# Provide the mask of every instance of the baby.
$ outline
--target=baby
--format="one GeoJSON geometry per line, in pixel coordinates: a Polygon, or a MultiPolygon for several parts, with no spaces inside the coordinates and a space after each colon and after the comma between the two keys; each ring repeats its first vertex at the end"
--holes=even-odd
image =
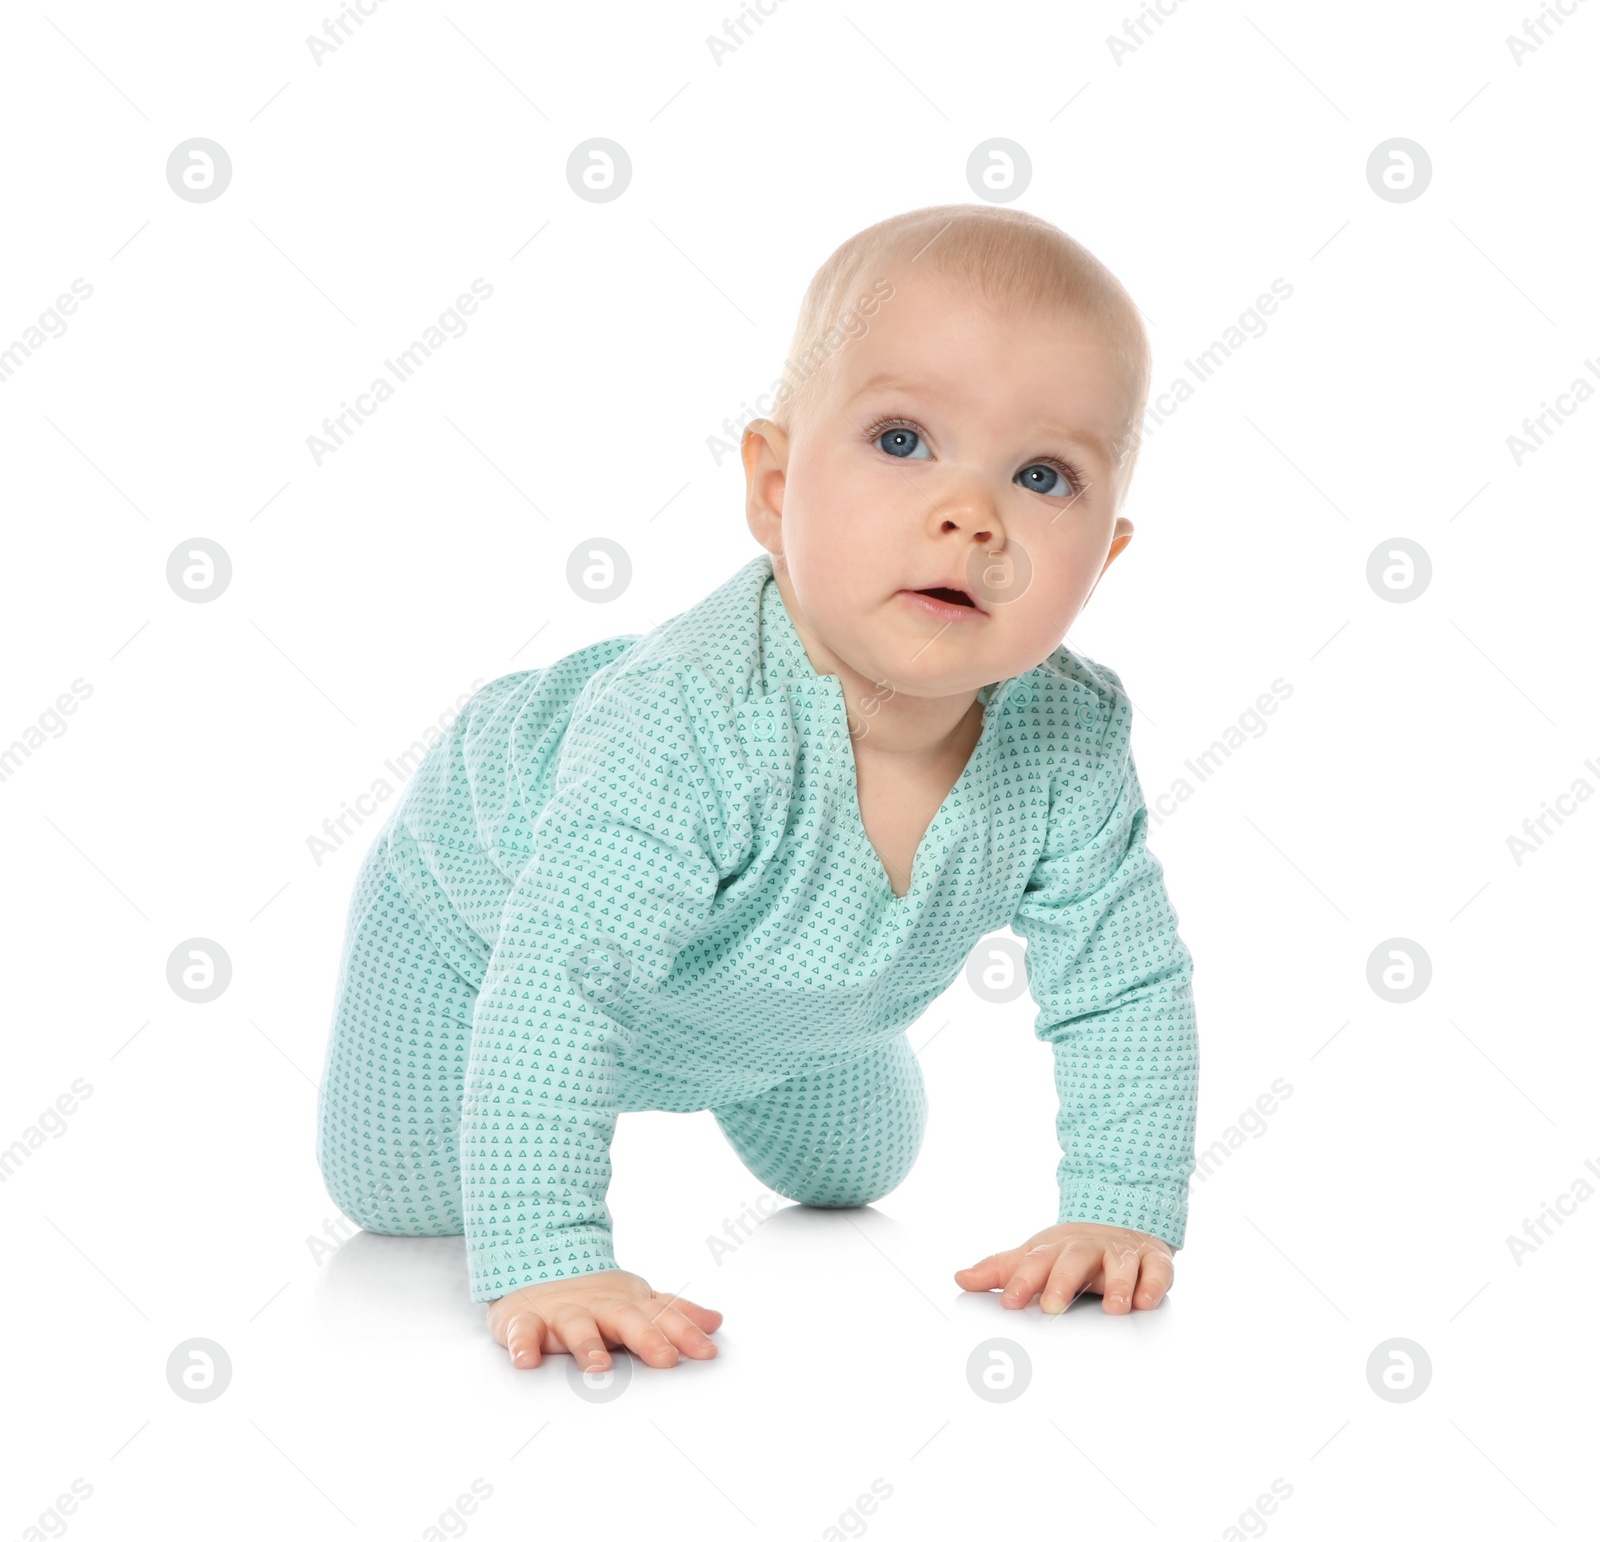
{"type": "Polygon", "coordinates": [[[1024,940],[1037,1037],[1053,1045],[1060,1150],[1057,1223],[954,1274],[959,1287],[1057,1313],[1084,1290],[1116,1313],[1159,1304],[1185,1236],[1198,1067],[1189,952],[1178,936],[1130,750],[1131,707],[1118,675],[1061,642],[1133,527],[1119,512],[1134,466],[1151,364],[1138,310],[1109,270],[1052,224],[1012,208],[956,205],[917,210],[873,225],[842,244],[812,279],[773,414],[743,429],[747,521],[762,551],[699,601],[645,635],[609,639],[484,686],[432,748],[364,859],[350,909],[318,1116],[320,1168],[341,1211],[378,1234],[465,1235],[471,1294],[517,1367],[563,1351],[597,1371],[624,1345],[653,1367],[715,1355],[720,1312],[654,1289],[613,1256],[609,1147],[620,1111],[709,1109],[745,1165],[768,1188],[809,1206],[863,1206],[895,1189],[919,1153],[928,1104],[906,1029],[957,977],[978,940],[1008,925],[1024,940]]]}

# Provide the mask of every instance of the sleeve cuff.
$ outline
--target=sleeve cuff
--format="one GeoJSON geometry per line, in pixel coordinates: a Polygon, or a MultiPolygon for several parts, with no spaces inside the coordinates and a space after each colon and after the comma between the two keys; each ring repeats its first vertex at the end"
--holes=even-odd
{"type": "Polygon", "coordinates": [[[472,1301],[488,1302],[531,1284],[616,1268],[611,1231],[601,1226],[577,1226],[525,1242],[468,1250],[468,1271],[472,1301]]]}
{"type": "Polygon", "coordinates": [[[1188,1208],[1186,1192],[1174,1193],[1170,1185],[1119,1183],[1095,1180],[1067,1181],[1062,1185],[1058,1222],[1080,1221],[1134,1229],[1156,1237],[1177,1249],[1183,1246],[1188,1208]]]}

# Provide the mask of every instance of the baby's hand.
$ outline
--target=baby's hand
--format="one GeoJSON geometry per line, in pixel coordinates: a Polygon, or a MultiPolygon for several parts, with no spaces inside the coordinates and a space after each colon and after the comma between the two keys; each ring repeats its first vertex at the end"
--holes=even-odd
{"type": "Polygon", "coordinates": [[[520,1368],[536,1368],[545,1353],[563,1351],[573,1354],[583,1371],[604,1371],[613,1363],[606,1341],[627,1345],[649,1364],[663,1369],[677,1363],[679,1350],[695,1358],[714,1358],[718,1347],[706,1336],[720,1325],[723,1315],[680,1297],[657,1294],[641,1276],[619,1269],[587,1273],[527,1286],[488,1303],[487,1321],[495,1340],[508,1348],[513,1364],[520,1368]]]}
{"type": "Polygon", "coordinates": [[[1106,1313],[1124,1313],[1136,1308],[1154,1308],[1173,1281],[1173,1248],[1158,1238],[1130,1229],[1085,1222],[1068,1222],[1045,1228],[1019,1247],[986,1257],[974,1266],[957,1271],[954,1278],[962,1288],[983,1293],[1003,1284],[1002,1306],[1024,1308],[1043,1287],[1040,1305],[1044,1313],[1059,1313],[1083,1290],[1101,1293],[1106,1313]]]}

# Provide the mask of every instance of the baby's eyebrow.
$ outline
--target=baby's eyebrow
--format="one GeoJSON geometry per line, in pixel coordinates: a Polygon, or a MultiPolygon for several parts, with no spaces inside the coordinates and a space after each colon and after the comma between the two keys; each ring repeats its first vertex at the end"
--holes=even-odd
{"type": "MultiPolygon", "coordinates": [[[[1103,465],[1113,465],[1114,457],[1106,441],[1099,435],[1087,429],[1070,427],[1046,421],[1038,424],[1037,429],[1043,435],[1063,442],[1081,450],[1086,450],[1103,465]]],[[[867,379],[845,404],[846,409],[868,393],[879,389],[903,391],[914,394],[923,394],[937,398],[938,389],[928,383],[907,379],[890,371],[879,371],[867,379]]]]}
{"type": "Polygon", "coordinates": [[[845,405],[849,406],[870,391],[881,388],[904,390],[910,392],[916,392],[928,389],[926,384],[908,380],[886,371],[879,371],[865,381],[861,386],[848,400],[845,405]]]}
{"type": "Polygon", "coordinates": [[[1107,443],[1099,435],[1083,429],[1074,429],[1049,423],[1039,425],[1043,434],[1088,450],[1103,463],[1110,464],[1113,458],[1107,443]]]}

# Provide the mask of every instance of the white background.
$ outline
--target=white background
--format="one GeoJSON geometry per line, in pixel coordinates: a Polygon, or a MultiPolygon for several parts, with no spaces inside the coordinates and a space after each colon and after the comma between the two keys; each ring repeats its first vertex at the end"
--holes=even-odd
{"type": "Polygon", "coordinates": [[[1590,1534],[1596,1238],[1597,1168],[1592,797],[1518,864],[1507,839],[1579,780],[1600,787],[1592,610],[1598,404],[1585,402],[1519,466],[1507,438],[1600,358],[1593,175],[1599,7],[1583,5],[1519,64],[1505,41],[1529,12],[1516,3],[1220,7],[1189,0],[1118,64],[1124,4],[905,7],[788,1],[719,65],[720,6],[437,7],[390,0],[317,65],[324,8],[81,4],[5,14],[0,349],[81,278],[94,294],[0,385],[5,524],[0,746],[23,737],[80,678],[93,692],[0,782],[9,1019],[0,1136],[28,1149],[1,1185],[8,1379],[4,1535],[365,1537],[520,1536],[1146,1535],[1169,1538],[1590,1534]],[[726,1314],[718,1360],[635,1374],[610,1404],[574,1393],[566,1355],[515,1373],[467,1298],[462,1242],[356,1236],[321,1261],[307,1241],[337,1219],[313,1158],[314,1111],[349,890],[376,818],[318,864],[307,841],[471,685],[679,612],[751,557],[739,463],[706,443],[777,377],[806,280],[842,238],[891,212],[976,197],[964,170],[973,146],[998,135],[1027,149],[1033,178],[1017,204],[1061,224],[1117,272],[1148,318],[1160,391],[1279,278],[1294,294],[1147,442],[1126,510],[1138,533],[1066,640],[1121,673],[1138,707],[1134,752],[1152,803],[1279,678],[1293,689],[1276,714],[1150,832],[1197,967],[1204,1149],[1283,1077],[1293,1092],[1194,1187],[1175,1291],[1159,1311],[1109,1319],[1090,1295],[1057,1320],[958,1291],[951,1272],[1054,1221],[1054,1089],[1027,998],[989,1006],[960,979],[914,1028],[934,1111],[914,1175],[867,1212],[784,1210],[719,1265],[706,1240],[760,1192],[706,1114],[624,1116],[610,1199],[627,1265],[726,1314]],[[494,296],[320,466],[306,441],[478,277],[494,296]],[[233,180],[214,202],[185,202],[166,182],[169,152],[196,136],[227,149],[233,180]],[[186,604],[166,582],[168,555],[197,536],[222,545],[234,575],[218,600],[186,604]],[[566,558],[596,535],[627,548],[634,581],[608,606],[573,594],[566,558]],[[1433,180],[1408,203],[1377,197],[1365,172],[1373,147],[1398,135],[1425,147],[1433,180]],[[633,181],[609,204],[574,196],[566,157],[595,135],[627,148],[633,181]],[[168,955],[195,936],[227,950],[232,984],[202,1007],[168,987],[168,955]],[[968,1357],[995,1336],[1026,1350],[1032,1381],[1004,1405],[970,1390],[968,1357]],[[228,1390],[197,1405],[168,1387],[167,1357],[196,1337],[227,1351],[228,1390]],[[1403,536],[1432,560],[1426,592],[1394,604],[1367,583],[1369,555],[1403,536]],[[1368,958],[1394,937],[1426,951],[1430,986],[1401,1006],[1368,985],[1368,958]],[[1425,1349],[1432,1381],[1404,1404],[1371,1390],[1368,1356],[1395,1337],[1425,1349]],[[1561,1195],[1573,1213],[1518,1262],[1506,1240],[1561,1195]],[[35,1150],[25,1136],[79,1077],[93,1089],[35,1150]]]}

